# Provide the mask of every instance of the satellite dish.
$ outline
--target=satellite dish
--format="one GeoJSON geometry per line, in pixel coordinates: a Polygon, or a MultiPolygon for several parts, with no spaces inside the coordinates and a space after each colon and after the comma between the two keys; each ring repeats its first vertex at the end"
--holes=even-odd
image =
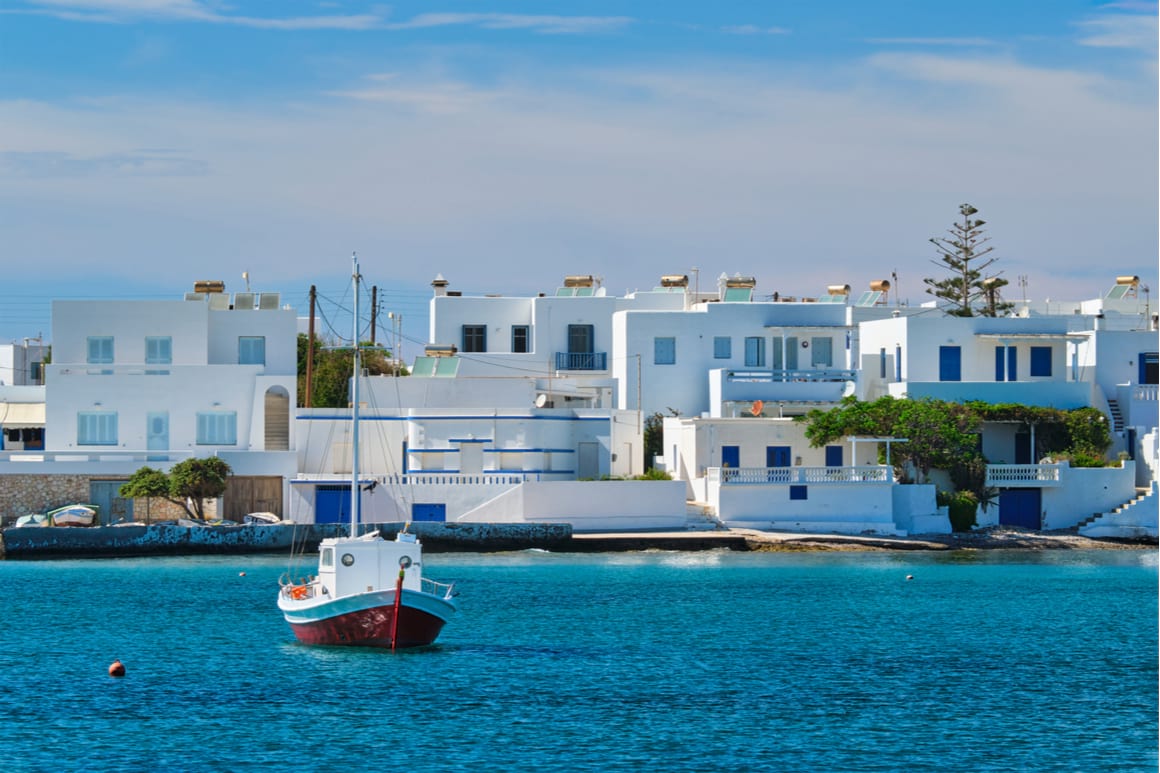
{"type": "Polygon", "coordinates": [[[544,408],[548,401],[547,394],[538,394],[535,400],[535,406],[538,408],[544,408]]]}

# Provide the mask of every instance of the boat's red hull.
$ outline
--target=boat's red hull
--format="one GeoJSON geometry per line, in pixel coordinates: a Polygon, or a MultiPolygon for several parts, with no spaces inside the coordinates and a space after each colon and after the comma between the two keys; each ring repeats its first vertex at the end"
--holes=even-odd
{"type": "MultiPolygon", "coordinates": [[[[291,627],[299,642],[314,645],[340,645],[390,648],[394,607],[385,605],[373,607],[310,622],[290,622],[291,627]]],[[[400,618],[396,633],[395,648],[405,648],[429,645],[435,641],[446,621],[437,616],[405,605],[400,608],[400,618]]]]}

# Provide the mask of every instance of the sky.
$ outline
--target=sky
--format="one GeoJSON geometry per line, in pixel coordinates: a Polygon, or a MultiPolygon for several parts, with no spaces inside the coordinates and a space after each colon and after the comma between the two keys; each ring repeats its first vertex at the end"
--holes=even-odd
{"type": "Polygon", "coordinates": [[[464,294],[551,294],[566,274],[593,274],[614,294],[652,288],[664,274],[690,274],[705,290],[723,273],[756,277],[758,295],[819,295],[832,283],[864,290],[871,280],[896,277],[897,298],[915,305],[929,300],[922,278],[944,278],[929,238],[945,236],[963,202],[980,209],[1009,298],[1072,300],[1099,297],[1124,273],[1157,289],[1158,201],[1157,7],[1155,2],[854,0],[572,2],[477,0],[414,2],[203,0],[3,0],[0,20],[0,341],[50,335],[51,298],[178,298],[198,279],[224,279],[228,290],[275,291],[304,311],[309,285],[338,307],[348,295],[351,253],[413,342],[425,341],[430,281],[439,273],[464,294]]]}

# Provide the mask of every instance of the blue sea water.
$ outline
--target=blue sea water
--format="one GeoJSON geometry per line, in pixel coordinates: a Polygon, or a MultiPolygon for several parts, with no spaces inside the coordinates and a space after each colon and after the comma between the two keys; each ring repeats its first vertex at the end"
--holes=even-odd
{"type": "Polygon", "coordinates": [[[427,575],[458,583],[461,609],[434,648],[400,653],[297,645],[275,606],[276,582],[287,561],[271,557],[2,562],[4,636],[0,660],[0,771],[349,771],[634,770],[692,771],[1157,770],[1158,669],[1157,560],[1156,551],[800,554],[707,552],[580,555],[534,552],[428,555],[427,575]],[[128,667],[122,680],[106,674],[115,657],[128,667]]]}

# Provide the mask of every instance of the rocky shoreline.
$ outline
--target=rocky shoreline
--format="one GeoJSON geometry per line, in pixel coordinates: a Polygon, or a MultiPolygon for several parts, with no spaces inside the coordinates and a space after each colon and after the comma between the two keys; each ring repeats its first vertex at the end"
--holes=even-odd
{"type": "Polygon", "coordinates": [[[784,533],[774,534],[758,532],[746,533],[746,538],[753,543],[751,549],[770,551],[870,551],[893,550],[949,551],[958,550],[1111,550],[1156,549],[1158,545],[1157,539],[1133,539],[1089,538],[1070,531],[1036,531],[1007,527],[988,527],[976,531],[946,535],[923,535],[899,538],[843,535],[796,535],[784,533]]]}

